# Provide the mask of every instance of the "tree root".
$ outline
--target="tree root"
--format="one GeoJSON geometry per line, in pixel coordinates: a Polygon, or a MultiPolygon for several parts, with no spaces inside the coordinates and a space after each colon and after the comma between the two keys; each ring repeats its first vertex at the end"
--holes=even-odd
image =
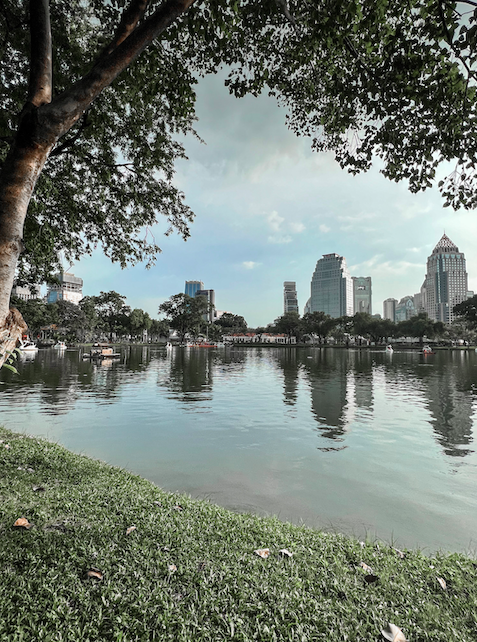
{"type": "Polygon", "coordinates": [[[6,318],[4,325],[0,329],[0,369],[11,353],[21,340],[23,334],[27,331],[28,327],[19,311],[15,308],[11,308],[6,318]]]}

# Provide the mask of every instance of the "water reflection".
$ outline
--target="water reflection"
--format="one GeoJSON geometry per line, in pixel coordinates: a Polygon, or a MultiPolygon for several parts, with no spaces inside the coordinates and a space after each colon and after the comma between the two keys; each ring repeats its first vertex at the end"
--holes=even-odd
{"type": "MultiPolygon", "coordinates": [[[[475,355],[470,352],[443,352],[429,356],[410,351],[394,354],[393,360],[381,351],[357,350],[334,350],[321,348],[304,351],[278,348],[275,352],[276,362],[283,374],[283,400],[286,405],[297,404],[299,386],[301,376],[307,381],[311,403],[311,409],[321,436],[341,443],[345,442],[346,433],[358,415],[360,420],[371,419],[373,415],[375,386],[380,384],[380,372],[385,374],[386,394],[390,397],[399,394],[403,399],[408,396],[410,405],[418,394],[424,396],[430,416],[429,422],[433,428],[436,441],[442,447],[444,454],[455,457],[463,457],[474,451],[468,447],[473,442],[473,426],[475,409],[476,391],[475,377],[477,365],[475,355]]],[[[326,447],[321,450],[342,449],[326,447]]]]}
{"type": "Polygon", "coordinates": [[[130,384],[141,388],[153,371],[157,385],[168,391],[168,398],[181,401],[192,411],[200,404],[213,402],[214,388],[233,380],[238,381],[252,368],[261,368],[267,379],[275,370],[282,377],[282,401],[292,419],[297,417],[304,403],[308,405],[318,436],[334,443],[318,445],[324,450],[341,449],[347,446],[347,436],[356,424],[370,424],[377,419],[376,395],[384,396],[386,403],[400,403],[402,408],[411,410],[419,402],[425,407],[435,441],[447,456],[463,458],[472,453],[473,431],[476,397],[477,356],[474,352],[452,351],[426,356],[413,352],[395,352],[391,360],[383,351],[284,348],[251,350],[238,348],[219,351],[204,349],[166,349],[146,347],[122,349],[121,359],[96,362],[82,360],[80,351],[66,351],[40,350],[36,355],[24,355],[19,362],[20,377],[1,370],[2,393],[10,408],[24,408],[29,396],[36,396],[42,413],[67,414],[84,395],[104,404],[112,404],[122,397],[130,384]]]}

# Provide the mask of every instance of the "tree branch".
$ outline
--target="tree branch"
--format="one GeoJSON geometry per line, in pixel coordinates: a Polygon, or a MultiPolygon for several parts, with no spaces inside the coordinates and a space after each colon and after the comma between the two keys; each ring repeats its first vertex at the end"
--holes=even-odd
{"type": "Polygon", "coordinates": [[[143,51],[180,16],[186,12],[195,0],[165,0],[158,10],[139,25],[110,53],[103,52],[98,59],[90,72],[77,82],[70,88],[54,99],[51,104],[43,108],[47,120],[51,123],[56,136],[60,137],[69,130],[105,87],[111,84],[119,74],[138,58],[143,51]]]}
{"type": "Polygon", "coordinates": [[[43,104],[51,102],[52,92],[52,49],[51,32],[49,8],[49,0],[29,0],[30,16],[31,56],[30,75],[28,101],[37,107],[43,104]]]}
{"type": "Polygon", "coordinates": [[[69,139],[65,141],[59,146],[54,148],[50,155],[51,157],[60,155],[64,153],[74,145],[88,125],[90,124],[88,118],[88,111],[86,111],[81,121],[81,124],[76,133],[69,139]]]}
{"type": "Polygon", "coordinates": [[[115,34],[110,44],[104,50],[103,54],[109,54],[125,40],[134,30],[139,22],[143,17],[149,3],[149,0],[133,0],[123,14],[115,34]]]}

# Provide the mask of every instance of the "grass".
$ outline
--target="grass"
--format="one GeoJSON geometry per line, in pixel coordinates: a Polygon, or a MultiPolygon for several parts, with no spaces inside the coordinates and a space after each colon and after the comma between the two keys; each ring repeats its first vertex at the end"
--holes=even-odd
{"type": "Polygon", "coordinates": [[[404,559],[391,546],[376,542],[361,543],[353,539],[246,514],[236,514],[209,503],[162,491],[151,483],[124,470],[70,452],[55,444],[0,429],[0,616],[0,641],[113,641],[158,640],[184,641],[255,640],[332,641],[380,641],[380,631],[390,621],[401,628],[409,641],[469,642],[477,640],[477,564],[471,558],[457,554],[439,554],[429,558],[418,551],[406,551],[404,559]],[[29,530],[14,528],[13,523],[22,516],[35,526],[29,530]],[[102,580],[88,578],[87,572],[94,567],[104,575],[102,580]],[[259,548],[270,548],[270,557],[263,559],[253,552],[259,548]],[[290,558],[277,553],[284,548],[294,553],[290,558]],[[447,588],[443,589],[437,578],[444,578],[447,588]],[[372,573],[361,565],[361,561],[372,567],[372,573]]]}

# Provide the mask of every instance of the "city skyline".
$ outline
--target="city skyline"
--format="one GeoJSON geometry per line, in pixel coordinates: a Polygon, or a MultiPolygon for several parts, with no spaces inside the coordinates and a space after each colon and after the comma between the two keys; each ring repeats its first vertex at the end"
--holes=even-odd
{"type": "Polygon", "coordinates": [[[301,313],[309,296],[311,275],[320,256],[333,251],[345,257],[351,274],[370,276],[373,284],[373,314],[383,314],[383,300],[417,294],[425,276],[427,258],[444,231],[466,255],[470,290],[477,291],[477,218],[474,212],[444,208],[436,189],[412,195],[405,184],[393,184],[379,174],[379,163],[367,174],[352,176],[341,170],[330,154],[317,154],[311,151],[309,139],[295,137],[284,125],[285,112],[269,97],[234,99],[222,85],[224,73],[198,81],[197,90],[198,133],[207,143],[190,138],[184,143],[189,160],[178,163],[175,182],[185,193],[186,201],[196,213],[189,240],[185,243],[176,235],[163,237],[168,225],[164,219],[150,231],[164,251],[158,257],[156,265],[149,270],[140,265],[123,271],[103,256],[98,248],[92,257],[76,262],[71,271],[83,278],[85,296],[113,289],[126,296],[130,306],[144,309],[157,318],[158,305],[174,294],[183,291],[185,280],[195,278],[214,285],[218,307],[243,316],[251,327],[265,325],[283,313],[283,281],[295,281],[301,313]]]}

